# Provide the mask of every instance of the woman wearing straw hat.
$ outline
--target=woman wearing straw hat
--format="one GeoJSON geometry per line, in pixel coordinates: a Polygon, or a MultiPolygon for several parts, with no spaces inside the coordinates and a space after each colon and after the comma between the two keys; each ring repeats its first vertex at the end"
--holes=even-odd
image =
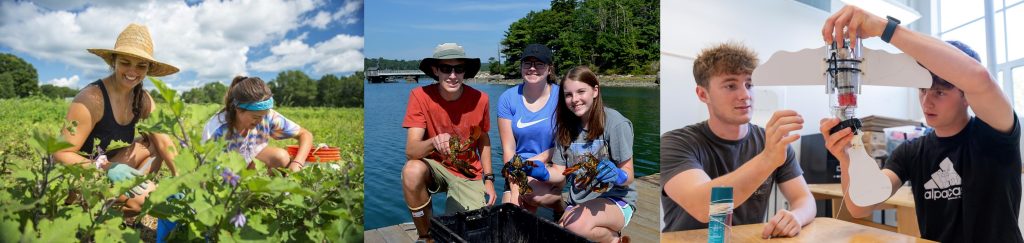
{"type": "MultiPolygon", "coordinates": [[[[153,45],[146,26],[131,24],[119,34],[113,49],[88,49],[88,51],[102,58],[113,71],[109,76],[91,83],[80,91],[69,106],[66,118],[75,127],[74,132],[64,129],[62,136],[73,146],[53,154],[58,161],[67,165],[78,164],[103,170],[112,182],[126,181],[141,175],[159,170],[163,161],[167,161],[172,173],[175,173],[172,163],[175,153],[167,149],[174,142],[165,134],[143,134],[140,138],[135,137],[135,127],[138,121],[147,117],[154,111],[155,102],[143,88],[143,80],[145,76],[163,76],[176,73],[179,68],[154,60],[153,55],[153,45]],[[110,151],[103,151],[112,141],[119,141],[131,144],[131,146],[110,151]],[[79,153],[92,155],[87,158],[79,153]]],[[[122,197],[126,202],[125,212],[138,213],[146,195],[156,187],[153,183],[148,181],[136,187],[128,195],[132,198],[122,197]]]]}

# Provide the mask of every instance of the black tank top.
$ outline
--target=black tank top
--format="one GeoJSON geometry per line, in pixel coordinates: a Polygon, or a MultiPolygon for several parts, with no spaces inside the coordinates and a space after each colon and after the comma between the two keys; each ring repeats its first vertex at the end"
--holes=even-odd
{"type": "MultiPolygon", "coordinates": [[[[127,125],[120,125],[116,121],[108,94],[102,80],[97,80],[89,85],[97,85],[102,92],[104,103],[104,108],[102,118],[94,125],[93,129],[84,142],[79,151],[89,154],[93,153],[94,145],[94,140],[98,138],[100,142],[98,148],[106,148],[113,140],[118,140],[128,143],[134,142],[136,124],[138,120],[138,116],[133,117],[132,121],[127,125]]],[[[116,153],[111,153],[107,150],[107,157],[111,156],[116,153]]]]}

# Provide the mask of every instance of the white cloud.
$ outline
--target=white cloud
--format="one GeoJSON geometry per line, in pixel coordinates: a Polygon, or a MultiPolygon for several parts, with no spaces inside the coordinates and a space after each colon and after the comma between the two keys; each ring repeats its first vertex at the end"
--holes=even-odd
{"type": "Polygon", "coordinates": [[[329,24],[333,21],[338,22],[343,25],[348,25],[356,23],[359,21],[357,14],[362,8],[363,0],[348,0],[343,4],[342,4],[338,10],[332,14],[322,10],[312,17],[304,21],[303,24],[319,29],[326,29],[329,24]]]}
{"type": "Polygon", "coordinates": [[[362,50],[364,45],[364,38],[359,36],[342,35],[338,35],[327,41],[317,44],[315,49],[323,55],[318,56],[320,60],[313,65],[314,73],[322,74],[344,72],[360,71],[363,69],[364,57],[362,50]]]}
{"type": "Polygon", "coordinates": [[[79,9],[88,6],[108,6],[119,5],[140,4],[144,4],[146,1],[126,0],[34,0],[34,2],[41,7],[51,10],[70,10],[79,9]]]}
{"type": "Polygon", "coordinates": [[[77,83],[80,79],[78,75],[74,75],[70,77],[59,78],[53,79],[47,82],[48,83],[56,86],[69,87],[73,88],[78,87],[77,83]]]}
{"type": "Polygon", "coordinates": [[[324,11],[320,11],[316,16],[306,21],[306,24],[318,29],[325,29],[331,20],[331,15],[324,11]]]}
{"type": "MultiPolygon", "coordinates": [[[[160,61],[174,65],[183,70],[195,72],[199,80],[228,80],[236,74],[246,72],[247,54],[252,47],[273,43],[281,39],[290,31],[304,25],[301,16],[315,10],[322,3],[317,0],[268,0],[260,1],[205,2],[191,6],[179,1],[148,2],[136,4],[93,4],[83,5],[78,2],[56,3],[45,7],[29,2],[0,2],[0,41],[0,45],[45,61],[55,61],[83,70],[83,76],[101,75],[109,71],[105,63],[99,58],[87,52],[86,48],[112,48],[117,35],[129,23],[140,23],[148,27],[154,43],[154,56],[160,61]],[[71,12],[56,9],[77,7],[89,6],[83,10],[71,12]]],[[[164,80],[176,80],[174,75],[164,80]]]]}
{"type": "Polygon", "coordinates": [[[332,15],[332,19],[340,22],[346,25],[353,24],[359,21],[358,16],[355,16],[357,12],[362,9],[363,1],[361,0],[347,0],[342,6],[339,10],[332,15]]]}
{"type": "Polygon", "coordinates": [[[286,40],[271,48],[271,55],[249,64],[250,68],[259,71],[275,72],[299,68],[311,64],[315,75],[321,75],[330,73],[347,72],[362,70],[363,66],[363,56],[362,51],[364,43],[364,37],[340,34],[330,39],[310,46],[302,41],[306,35],[302,35],[296,39],[286,40]]]}

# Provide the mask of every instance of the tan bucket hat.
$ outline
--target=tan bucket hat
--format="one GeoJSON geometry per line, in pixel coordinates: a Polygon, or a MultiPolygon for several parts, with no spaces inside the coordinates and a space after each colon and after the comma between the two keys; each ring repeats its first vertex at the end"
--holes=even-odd
{"type": "Polygon", "coordinates": [[[427,75],[435,80],[441,80],[433,72],[431,67],[437,64],[440,60],[449,59],[454,59],[463,60],[467,68],[464,77],[468,79],[474,78],[478,72],[481,66],[481,62],[479,58],[468,58],[463,47],[455,43],[444,43],[437,46],[434,51],[432,57],[422,59],[419,65],[419,69],[427,75]]]}
{"type": "Polygon", "coordinates": [[[147,60],[151,63],[147,76],[164,76],[176,73],[179,69],[169,64],[157,61],[153,56],[153,44],[147,27],[133,23],[128,25],[119,35],[116,41],[113,49],[87,49],[87,51],[101,57],[108,65],[112,65],[114,55],[127,55],[147,60]]]}

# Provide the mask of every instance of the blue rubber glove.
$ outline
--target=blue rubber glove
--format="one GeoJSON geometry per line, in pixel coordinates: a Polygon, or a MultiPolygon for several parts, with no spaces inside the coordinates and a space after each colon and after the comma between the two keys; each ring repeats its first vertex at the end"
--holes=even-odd
{"type": "MultiPolygon", "coordinates": [[[[520,169],[529,176],[541,181],[547,181],[550,175],[545,166],[543,162],[536,160],[527,160],[525,165],[520,169]]],[[[509,166],[505,166],[504,169],[509,173],[513,172],[513,168],[509,166]]],[[[510,160],[506,165],[511,162],[510,160]]]]}
{"type": "Polygon", "coordinates": [[[597,168],[599,172],[596,178],[600,181],[606,183],[612,183],[616,185],[622,185],[626,182],[628,175],[622,170],[617,167],[615,163],[609,160],[602,160],[599,164],[597,168]]]}
{"type": "Polygon", "coordinates": [[[536,160],[528,160],[527,165],[523,167],[524,172],[529,176],[541,181],[546,181],[549,179],[550,175],[543,162],[536,160]]]}
{"type": "Polygon", "coordinates": [[[117,163],[107,171],[107,176],[109,180],[115,183],[123,181],[132,179],[136,176],[140,176],[145,175],[141,172],[125,164],[117,163]]]}

